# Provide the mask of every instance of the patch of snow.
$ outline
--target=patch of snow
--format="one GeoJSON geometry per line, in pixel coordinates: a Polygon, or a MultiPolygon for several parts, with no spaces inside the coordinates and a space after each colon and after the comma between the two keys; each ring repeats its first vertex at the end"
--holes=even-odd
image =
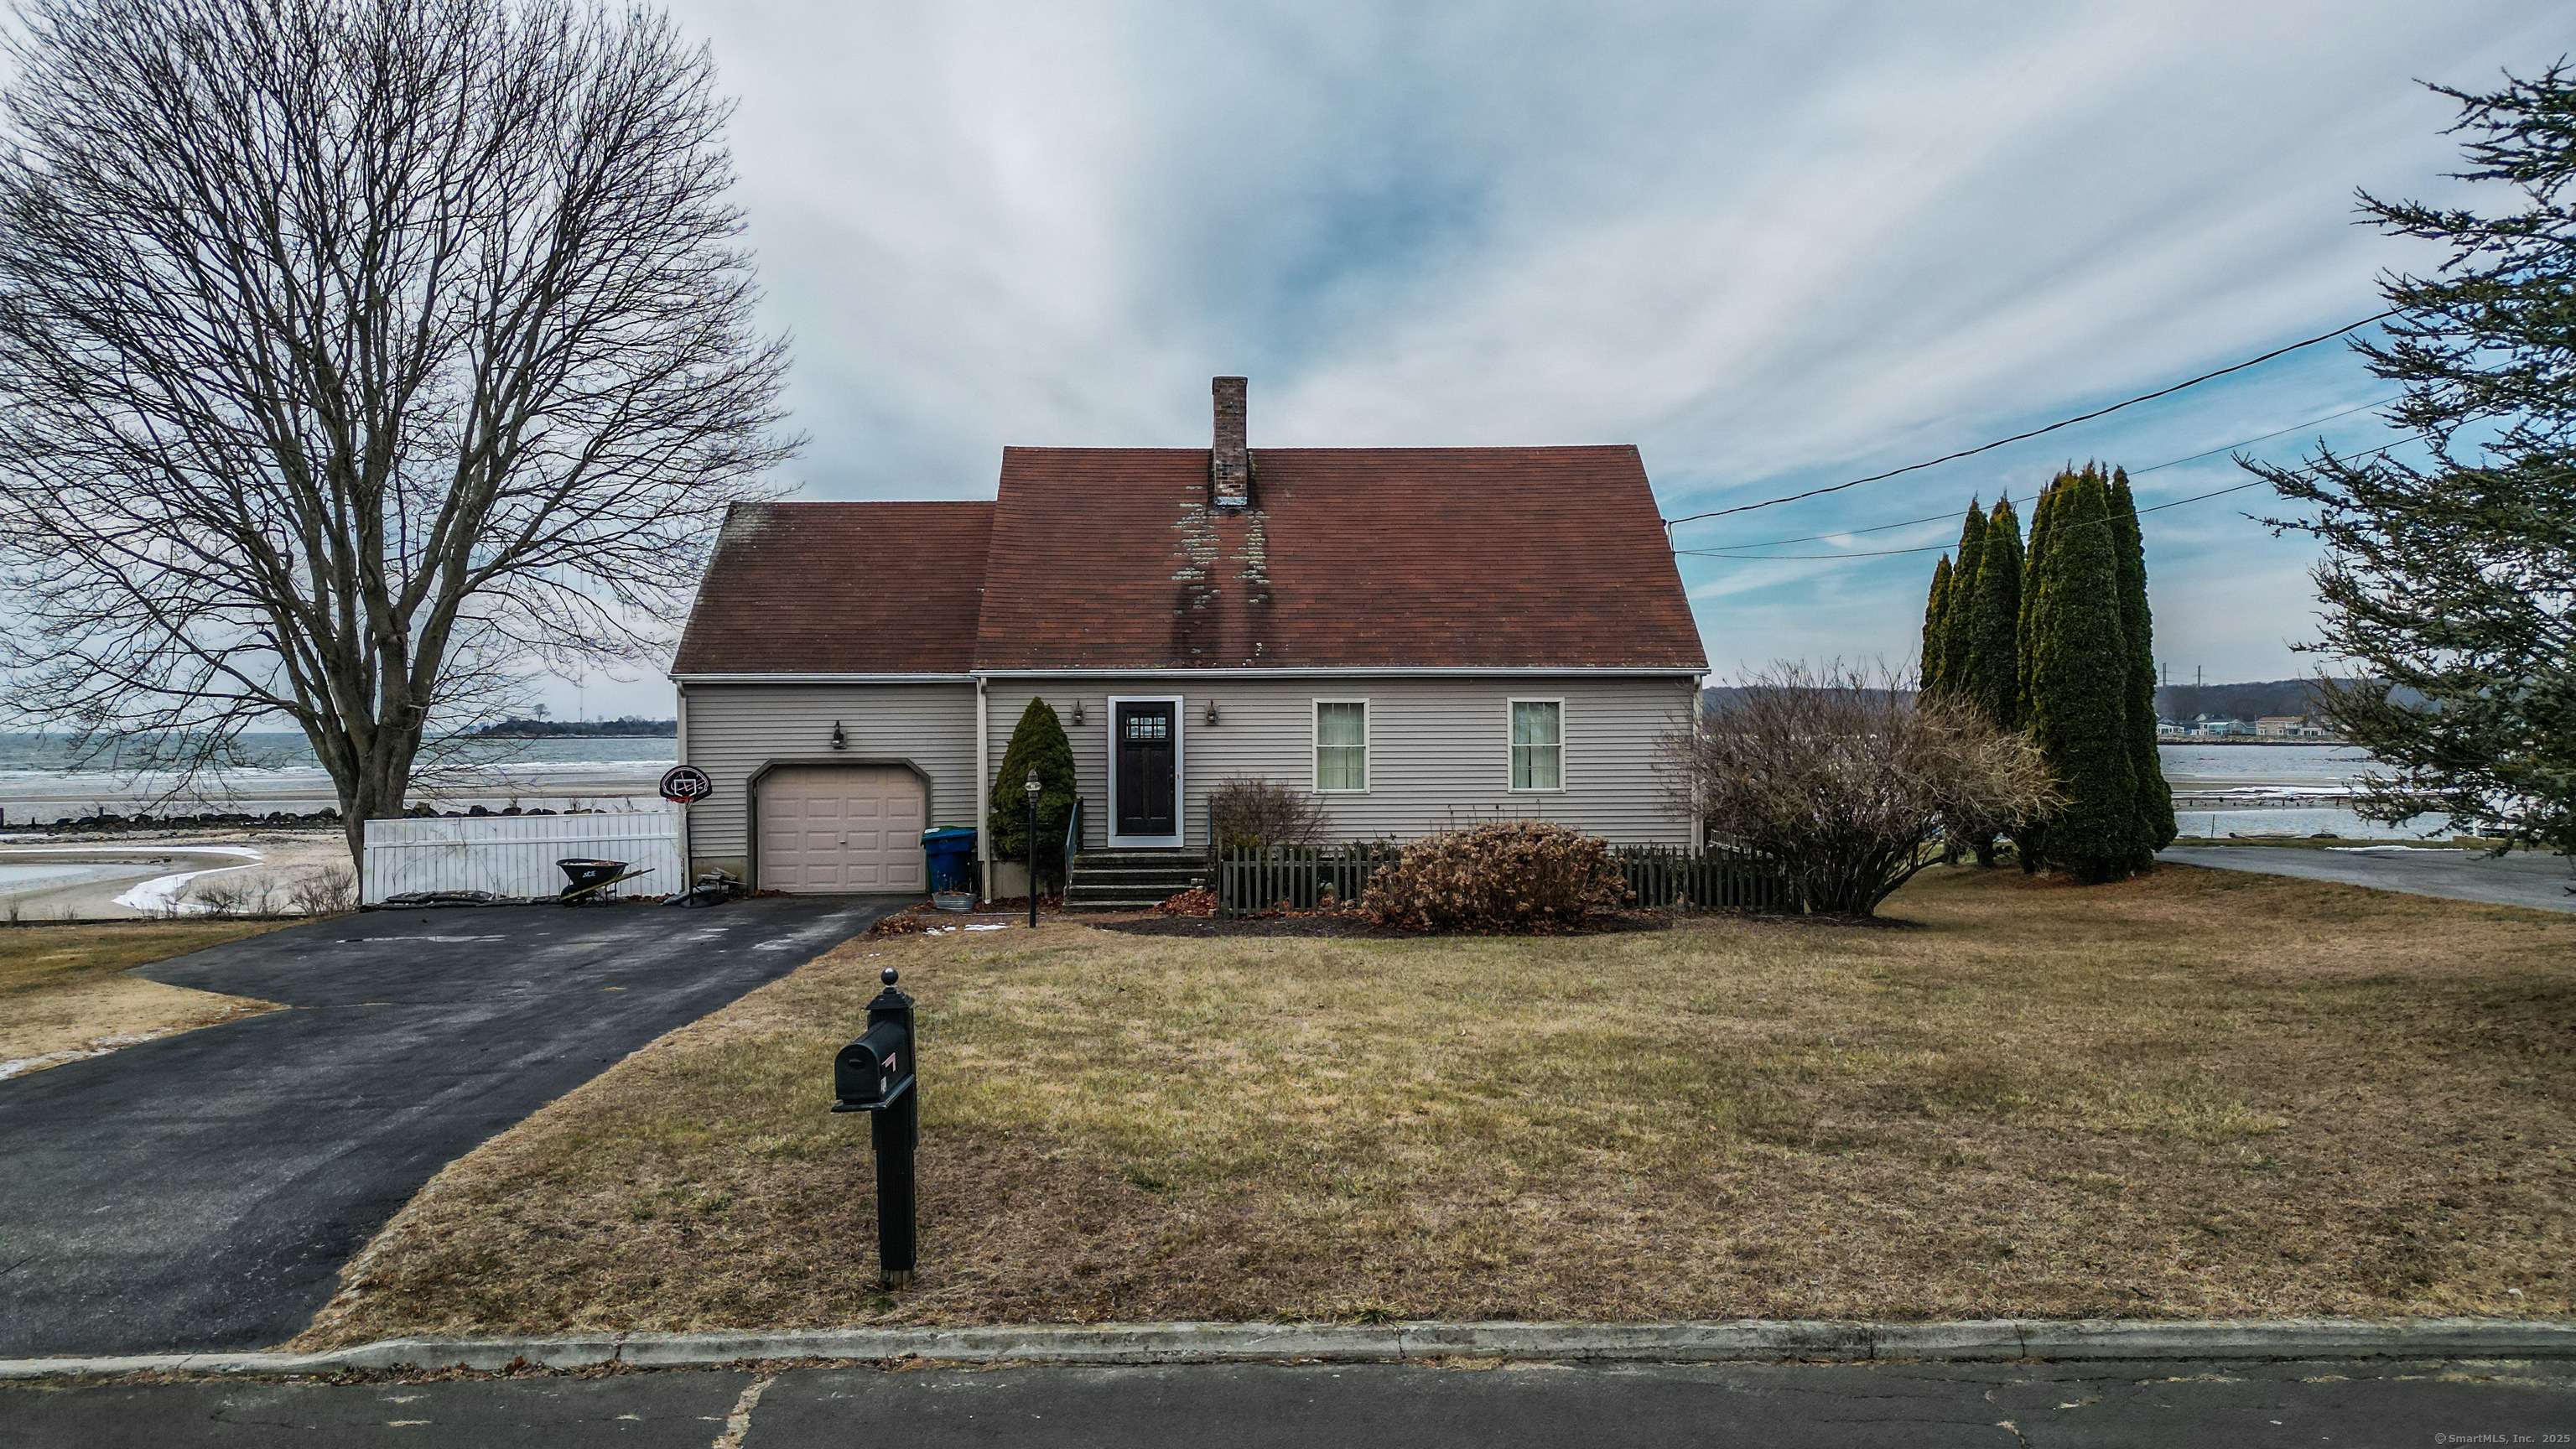
{"type": "Polygon", "coordinates": [[[241,848],[221,848],[220,853],[249,857],[243,865],[186,872],[149,879],[115,898],[116,904],[147,914],[182,914],[205,911],[203,904],[183,900],[180,895],[191,881],[203,876],[251,868],[263,859],[259,852],[241,848]]]}
{"type": "Polygon", "coordinates": [[[96,1039],[79,1048],[68,1049],[28,1058],[0,1060],[0,1082],[40,1069],[73,1061],[106,1055],[121,1047],[143,1043],[174,1033],[165,1030],[139,1033],[118,1034],[96,1039]]]}
{"type": "Polygon", "coordinates": [[[440,943],[481,942],[499,941],[506,938],[500,934],[483,935],[430,935],[345,938],[344,943],[371,944],[390,941],[416,941],[440,943]]]}

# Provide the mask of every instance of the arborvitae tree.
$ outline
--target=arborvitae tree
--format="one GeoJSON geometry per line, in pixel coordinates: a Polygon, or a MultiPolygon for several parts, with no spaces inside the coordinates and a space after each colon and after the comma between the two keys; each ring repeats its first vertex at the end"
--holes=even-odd
{"type": "Polygon", "coordinates": [[[2145,844],[2138,809],[2138,785],[2128,725],[2129,652],[2125,638],[2120,574],[2107,489],[2098,470],[2090,466],[2071,478],[2062,476],[2043,498],[2039,517],[2046,525],[2030,590],[2029,726],[2066,802],[2045,829],[2046,860],[2088,884],[2120,879],[2138,869],[2145,844]]]}
{"type": "Polygon", "coordinates": [[[2061,494],[2060,486],[2075,477],[2071,468],[2063,471],[2043,490],[2035,502],[2024,567],[2023,594],[2016,624],[2017,715],[2026,726],[2031,716],[2032,671],[2036,656],[2033,630],[2037,612],[2040,581],[2045,577],[2048,543],[2061,494]]]}
{"type": "MultiPolygon", "coordinates": [[[[1975,574],[1955,573],[1952,581],[1946,692],[2000,728],[2018,730],[2018,614],[2023,556],[2018,520],[2007,502],[1999,502],[1992,514],[1978,516],[1975,574]]],[[[1953,845],[1968,848],[1982,867],[1995,864],[1996,836],[2015,825],[2010,819],[1982,820],[1959,814],[1946,827],[1953,845]]]]}
{"type": "MultiPolygon", "coordinates": [[[[2015,623],[2014,717],[2019,727],[2029,729],[2032,717],[2034,648],[2033,633],[2038,613],[2042,581],[2047,571],[2048,542],[2061,493],[2059,485],[2071,480],[2072,472],[2061,472],[2034,502],[2029,539],[2025,557],[2018,614],[2015,623]]],[[[2034,819],[2015,823],[2010,832],[2024,873],[2036,873],[2045,863],[2046,822],[2034,819]]]]}
{"type": "Polygon", "coordinates": [[[1076,793],[1075,768],[1069,743],[1056,713],[1043,699],[1032,699],[1015,727],[993,784],[988,825],[995,859],[1032,863],[1032,890],[1039,889],[1039,879],[1053,882],[1060,891],[1065,877],[1064,840],[1076,793]],[[1031,770],[1036,769],[1042,786],[1038,801],[1035,861],[1031,862],[1028,802],[1024,785],[1031,770]]]}
{"type": "Polygon", "coordinates": [[[1949,555],[1943,554],[1937,562],[1928,594],[1922,640],[1919,669],[1919,687],[1925,691],[1936,691],[1943,686],[1944,656],[1948,639],[1947,615],[1954,582],[1954,571],[1949,555]]]}
{"type": "Polygon", "coordinates": [[[1973,632],[1971,606],[1982,559],[1985,525],[1982,509],[1973,500],[1964,517],[1942,628],[1940,688],[1955,693],[1961,689],[1972,666],[1969,654],[1973,632]]]}
{"type": "Polygon", "coordinates": [[[2152,869],[2152,853],[2171,844],[2177,833],[2170,788],[2162,775],[2157,740],[2155,660],[2152,645],[2152,617],[2146,582],[2142,537],[2133,495],[2124,469],[2114,469],[2108,492],[2112,532],[2119,571],[2123,629],[2129,665],[2128,716],[2132,759],[2138,785],[2138,812],[2145,856],[2138,868],[2152,869]]]}
{"type": "Polygon", "coordinates": [[[2025,561],[2018,516],[2007,496],[1995,505],[1984,532],[1977,584],[1969,609],[1969,666],[1962,686],[1967,695],[1988,718],[2007,731],[2021,728],[2019,625],[2025,561]]]}

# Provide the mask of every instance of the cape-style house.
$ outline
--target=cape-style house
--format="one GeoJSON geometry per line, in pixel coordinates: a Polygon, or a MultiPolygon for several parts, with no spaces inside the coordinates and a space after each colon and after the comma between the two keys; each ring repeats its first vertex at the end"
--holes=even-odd
{"type": "MultiPolygon", "coordinates": [[[[1688,844],[1695,825],[1670,799],[1659,765],[1661,738],[1689,721],[1706,658],[1638,451],[1632,446],[1252,449],[1246,445],[1244,379],[1217,377],[1211,449],[1005,448],[994,501],[744,503],[725,522],[670,674],[679,690],[680,759],[707,772],[715,793],[686,808],[691,871],[725,868],[761,888],[801,892],[922,892],[925,826],[981,826],[1008,737],[1032,697],[1046,698],[1065,725],[1077,766],[1086,853],[1203,850],[1208,789],[1229,777],[1260,777],[1319,795],[1338,839],[1404,838],[1498,816],[1554,819],[1622,843],[1688,844]]],[[[988,895],[1025,889],[1021,872],[981,859],[988,895]]]]}

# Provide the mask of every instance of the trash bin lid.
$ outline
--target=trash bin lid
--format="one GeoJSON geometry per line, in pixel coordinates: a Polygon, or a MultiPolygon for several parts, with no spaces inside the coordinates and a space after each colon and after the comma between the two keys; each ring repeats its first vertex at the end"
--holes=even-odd
{"type": "Polygon", "coordinates": [[[976,833],[974,827],[934,827],[923,831],[922,840],[926,843],[952,841],[971,841],[976,833]]]}

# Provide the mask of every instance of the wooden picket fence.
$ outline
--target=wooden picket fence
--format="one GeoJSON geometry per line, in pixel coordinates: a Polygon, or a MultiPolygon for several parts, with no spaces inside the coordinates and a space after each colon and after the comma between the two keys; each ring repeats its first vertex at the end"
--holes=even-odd
{"type": "MultiPolygon", "coordinates": [[[[1290,909],[1313,910],[1328,890],[1340,902],[1356,901],[1377,869],[1399,862],[1402,848],[1391,842],[1326,846],[1228,846],[1220,852],[1215,873],[1221,914],[1232,916],[1287,905],[1290,909]]],[[[1754,854],[1715,846],[1699,853],[1662,845],[1614,848],[1639,907],[1783,912],[1795,909],[1795,896],[1787,880],[1754,854]]]]}
{"type": "Polygon", "coordinates": [[[1677,847],[1637,846],[1616,849],[1638,907],[1656,909],[1676,907],[1778,913],[1796,910],[1796,896],[1787,878],[1756,855],[1715,846],[1696,854],[1677,847]]]}
{"type": "Polygon", "coordinates": [[[1220,914],[1233,915],[1273,908],[1284,902],[1292,909],[1314,909],[1328,886],[1333,897],[1340,902],[1355,902],[1376,870],[1400,860],[1401,848],[1393,843],[1373,842],[1321,847],[1279,846],[1229,846],[1222,849],[1217,876],[1220,914]]]}

